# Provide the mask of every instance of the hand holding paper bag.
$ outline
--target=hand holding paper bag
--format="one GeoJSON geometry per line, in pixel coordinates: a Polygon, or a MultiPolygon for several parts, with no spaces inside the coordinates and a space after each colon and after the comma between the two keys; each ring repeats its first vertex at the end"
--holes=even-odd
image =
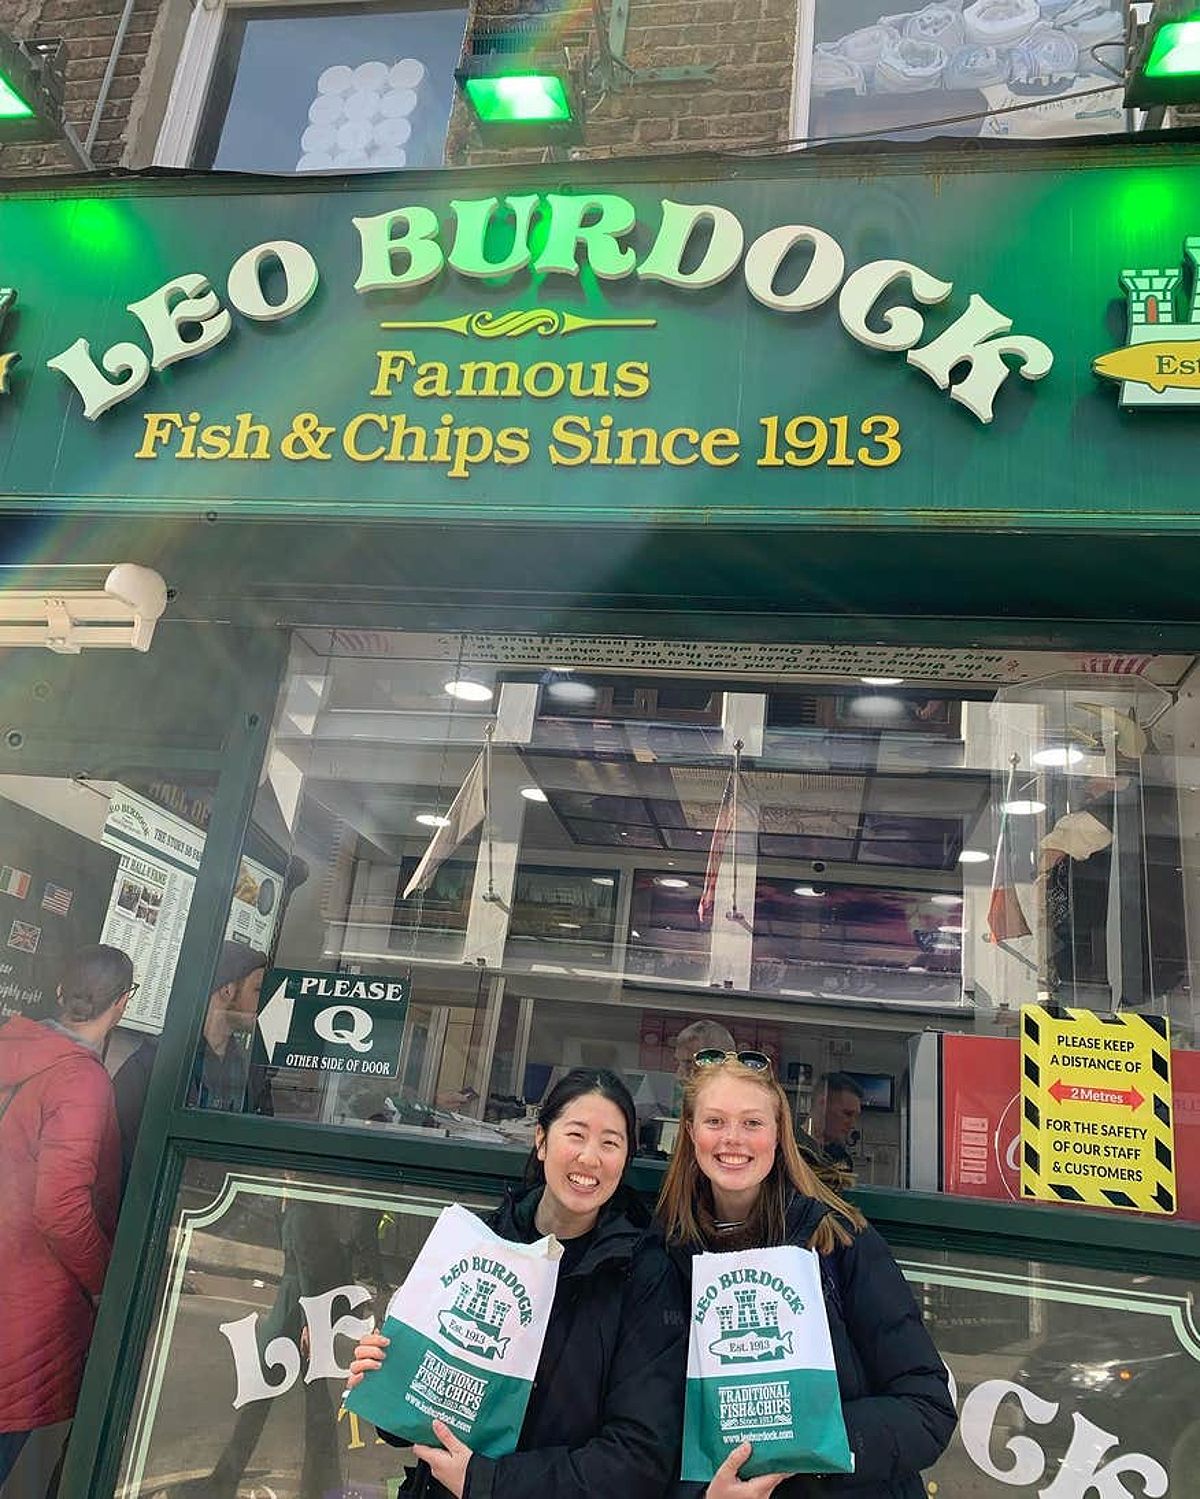
{"type": "Polygon", "coordinates": [[[503,1240],[466,1209],[456,1205],[444,1209],[405,1281],[390,1300],[381,1335],[372,1334],[358,1350],[345,1407],[399,1437],[415,1443],[435,1444],[434,1459],[459,1455],[434,1429],[437,1421],[464,1447],[493,1458],[516,1449],[554,1295],[561,1247],[552,1236],[528,1245],[503,1240]]]}
{"type": "MultiPolygon", "coordinates": [[[[692,1308],[686,1392],[682,1479],[725,1484],[731,1452],[749,1442],[752,1451],[730,1465],[755,1478],[797,1473],[849,1473],[853,1470],[816,1253],[793,1246],[696,1256],[692,1263],[692,1308]]],[[[729,1486],[729,1493],[746,1493],[745,1486],[729,1486]]]]}
{"type": "Polygon", "coordinates": [[[704,1499],[769,1499],[777,1487],[793,1475],[786,1473],[771,1473],[742,1481],[738,1476],[740,1470],[752,1456],[752,1443],[744,1442],[726,1458],[705,1490],[704,1499]]]}

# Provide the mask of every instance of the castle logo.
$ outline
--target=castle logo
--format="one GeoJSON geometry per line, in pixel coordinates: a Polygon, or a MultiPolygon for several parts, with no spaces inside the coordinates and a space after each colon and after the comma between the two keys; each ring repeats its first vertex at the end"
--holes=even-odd
{"type": "Polygon", "coordinates": [[[1200,237],[1189,237],[1184,244],[1184,267],[1166,270],[1125,270],[1119,280],[1126,294],[1128,310],[1127,345],[1095,359],[1092,368],[1098,376],[1120,382],[1120,405],[1126,408],[1161,407],[1200,407],[1200,237]],[[1187,315],[1180,320],[1178,302],[1186,271],[1190,286],[1187,315]]]}
{"type": "Polygon", "coordinates": [[[777,1361],[792,1354],[792,1331],[782,1333],[779,1326],[779,1300],[775,1297],[764,1297],[760,1303],[758,1290],[744,1286],[733,1291],[733,1301],[716,1305],[721,1336],[709,1346],[709,1352],[724,1364],[752,1362],[756,1363],[777,1361]]]}
{"type": "Polygon", "coordinates": [[[460,1282],[453,1307],[438,1312],[439,1325],[445,1339],[482,1358],[503,1360],[511,1340],[502,1335],[505,1320],[512,1308],[512,1304],[496,1297],[498,1283],[480,1275],[471,1283],[465,1279],[460,1282]]]}

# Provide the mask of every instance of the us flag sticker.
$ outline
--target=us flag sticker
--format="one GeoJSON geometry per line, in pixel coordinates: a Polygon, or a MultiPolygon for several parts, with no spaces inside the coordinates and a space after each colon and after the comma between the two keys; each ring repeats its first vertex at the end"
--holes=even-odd
{"type": "Polygon", "coordinates": [[[73,890],[48,882],[45,886],[41,904],[42,908],[62,916],[66,916],[70,910],[73,899],[73,890]]]}

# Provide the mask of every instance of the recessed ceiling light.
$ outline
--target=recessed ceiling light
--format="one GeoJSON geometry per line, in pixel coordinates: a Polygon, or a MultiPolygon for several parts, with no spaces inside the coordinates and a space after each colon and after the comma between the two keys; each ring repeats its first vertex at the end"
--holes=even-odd
{"type": "Polygon", "coordinates": [[[598,695],[596,687],[586,682],[561,678],[549,684],[546,689],[547,696],[560,703],[581,705],[593,702],[598,695]]]}
{"type": "Polygon", "coordinates": [[[963,899],[960,895],[944,894],[931,896],[931,904],[947,907],[959,906],[963,904],[963,899]]]}
{"type": "Polygon", "coordinates": [[[444,686],[444,691],[449,695],[460,700],[474,702],[490,702],[494,694],[493,689],[480,682],[464,679],[447,682],[444,686]]]}
{"type": "Polygon", "coordinates": [[[888,676],[861,676],[859,679],[862,684],[873,687],[894,687],[902,684],[904,679],[900,677],[888,676]]]}
{"type": "Polygon", "coordinates": [[[655,884],[663,888],[675,890],[680,890],[689,888],[689,881],[680,877],[670,876],[661,876],[655,878],[655,884]]]}
{"type": "Polygon", "coordinates": [[[981,850],[966,848],[961,851],[959,858],[959,864],[978,864],[990,861],[992,855],[981,850]]]}
{"type": "Polygon", "coordinates": [[[426,827],[441,828],[449,826],[449,818],[437,814],[427,813],[416,814],[416,822],[426,827]]]}
{"type": "Polygon", "coordinates": [[[928,971],[924,965],[908,965],[907,971],[911,973],[924,973],[928,971]]]}
{"type": "Polygon", "coordinates": [[[522,797],[529,801],[537,803],[544,803],[548,802],[548,796],[540,787],[536,786],[521,787],[520,793],[522,797]]]}
{"type": "Polygon", "coordinates": [[[794,888],[793,893],[799,896],[811,898],[820,898],[823,892],[811,885],[800,885],[794,888]]]}
{"type": "Polygon", "coordinates": [[[616,883],[613,877],[601,876],[603,877],[593,877],[591,882],[599,886],[607,887],[611,887],[616,883]]]}
{"type": "Polygon", "coordinates": [[[905,702],[898,697],[879,694],[863,695],[851,698],[847,706],[847,711],[854,716],[877,719],[882,718],[899,718],[905,713],[905,702]]]}
{"type": "Polygon", "coordinates": [[[1033,763],[1040,766],[1062,768],[1080,763],[1085,757],[1083,751],[1073,746],[1047,748],[1036,752],[1032,756],[1033,763]]]}
{"type": "Polygon", "coordinates": [[[1001,804],[1001,810],[1006,814],[1016,816],[1026,816],[1037,815],[1046,811],[1046,804],[1040,801],[1032,799],[1015,799],[1001,804]]]}

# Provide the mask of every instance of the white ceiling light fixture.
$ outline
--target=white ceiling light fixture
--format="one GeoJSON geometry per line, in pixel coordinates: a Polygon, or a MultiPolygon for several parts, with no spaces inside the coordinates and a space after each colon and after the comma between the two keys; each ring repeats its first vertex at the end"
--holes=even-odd
{"type": "Polygon", "coordinates": [[[541,804],[548,802],[548,797],[546,792],[537,786],[521,787],[520,795],[528,801],[541,804]]]}
{"type": "Polygon", "coordinates": [[[1001,803],[1001,812],[1011,816],[1031,816],[1040,814],[1046,811],[1046,804],[1036,799],[1018,798],[1001,803]]]}
{"type": "Polygon", "coordinates": [[[557,703],[569,705],[583,705],[593,703],[598,695],[596,687],[586,682],[567,678],[561,678],[548,684],[546,689],[547,695],[557,703]]]}
{"type": "Polygon", "coordinates": [[[666,889],[677,890],[681,890],[689,888],[689,881],[685,879],[677,877],[656,877],[655,884],[666,889]]]}
{"type": "Polygon", "coordinates": [[[985,863],[990,861],[991,855],[985,851],[968,848],[964,848],[959,855],[959,863],[964,865],[985,863]]]}
{"type": "Polygon", "coordinates": [[[457,679],[444,684],[445,693],[461,701],[476,702],[490,702],[494,696],[493,689],[485,684],[468,679],[457,679]]]}
{"type": "Polygon", "coordinates": [[[593,877],[591,882],[597,886],[606,887],[613,887],[615,883],[615,877],[603,876],[593,877]]]}
{"type": "Polygon", "coordinates": [[[903,677],[887,676],[862,676],[858,679],[863,685],[881,688],[900,686],[904,681],[903,677]]]}
{"type": "Polygon", "coordinates": [[[823,893],[821,890],[811,885],[801,885],[794,888],[793,893],[798,896],[809,898],[820,898],[823,893]]]}
{"type": "Polygon", "coordinates": [[[416,815],[415,821],[420,825],[433,828],[442,828],[450,825],[450,819],[445,816],[429,813],[421,813],[416,815]]]}
{"type": "Polygon", "coordinates": [[[123,648],[148,653],[157,623],[165,611],[168,599],[165,582],[155,570],[131,563],[121,563],[110,568],[100,589],[0,589],[0,646],[40,646],[61,654],[79,654],[83,648],[123,648]]]}
{"type": "Polygon", "coordinates": [[[1063,746],[1043,749],[1032,754],[1032,761],[1035,765],[1051,768],[1064,768],[1081,763],[1085,758],[1084,751],[1074,746],[1063,746]]]}
{"type": "Polygon", "coordinates": [[[963,897],[959,895],[945,894],[931,896],[931,904],[944,907],[954,907],[963,905],[963,897]]]}

